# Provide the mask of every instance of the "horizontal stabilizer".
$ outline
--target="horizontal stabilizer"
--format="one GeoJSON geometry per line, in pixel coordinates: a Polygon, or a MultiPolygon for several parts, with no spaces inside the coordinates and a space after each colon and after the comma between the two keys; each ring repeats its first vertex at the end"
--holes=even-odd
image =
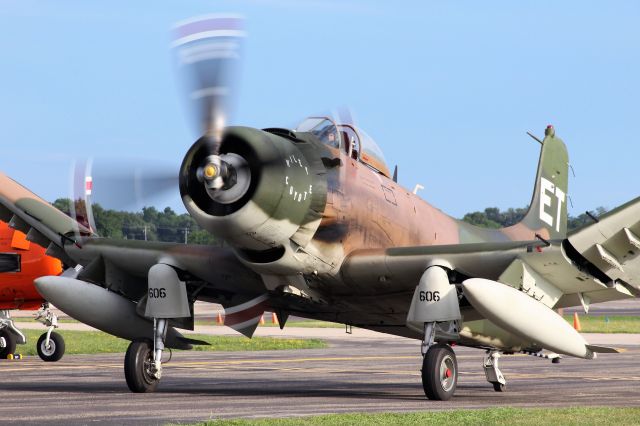
{"type": "Polygon", "coordinates": [[[623,349],[608,347],[593,345],[586,345],[587,348],[591,351],[595,353],[620,353],[624,351],[623,349]]]}

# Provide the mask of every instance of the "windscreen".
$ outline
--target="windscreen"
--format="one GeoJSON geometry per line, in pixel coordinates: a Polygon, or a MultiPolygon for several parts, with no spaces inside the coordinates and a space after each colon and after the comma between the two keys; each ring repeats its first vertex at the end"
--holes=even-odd
{"type": "Polygon", "coordinates": [[[325,144],[335,148],[340,148],[340,142],[335,124],[329,119],[321,117],[313,117],[307,119],[300,124],[295,130],[299,132],[307,132],[313,134],[325,144]]]}

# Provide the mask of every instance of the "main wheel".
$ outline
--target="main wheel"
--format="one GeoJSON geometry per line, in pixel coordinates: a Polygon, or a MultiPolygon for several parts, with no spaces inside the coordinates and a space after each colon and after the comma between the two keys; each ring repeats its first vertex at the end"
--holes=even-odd
{"type": "Polygon", "coordinates": [[[147,339],[139,339],[131,342],[125,355],[124,370],[126,382],[130,390],[135,393],[154,392],[157,386],[160,381],[152,375],[151,370],[154,359],[152,342],[147,339]]]}
{"type": "Polygon", "coordinates": [[[506,390],[506,385],[504,384],[492,382],[493,387],[494,391],[499,392],[505,392],[506,390]]]}
{"type": "Polygon", "coordinates": [[[59,334],[55,332],[50,333],[49,346],[46,345],[46,339],[47,333],[44,333],[39,337],[36,348],[39,356],[44,362],[54,362],[60,360],[64,354],[65,350],[65,343],[63,337],[59,334]]]}
{"type": "Polygon", "coordinates": [[[5,342],[5,347],[0,348],[0,359],[6,359],[9,355],[14,353],[16,349],[16,340],[14,335],[5,328],[0,331],[0,337],[4,338],[5,342]]]}
{"type": "Polygon", "coordinates": [[[456,355],[449,345],[445,344],[436,344],[429,348],[423,360],[422,376],[422,380],[424,391],[428,399],[433,400],[449,400],[454,394],[457,384],[458,371],[457,364],[456,355]]]}

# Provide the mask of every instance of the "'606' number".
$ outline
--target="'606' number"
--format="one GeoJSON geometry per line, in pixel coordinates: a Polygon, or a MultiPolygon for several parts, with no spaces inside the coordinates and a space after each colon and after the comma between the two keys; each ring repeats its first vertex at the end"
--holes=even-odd
{"type": "Polygon", "coordinates": [[[165,298],[166,296],[166,292],[165,288],[150,288],[149,291],[149,298],[165,298]]]}
{"type": "Polygon", "coordinates": [[[440,299],[440,295],[439,291],[420,291],[419,293],[419,297],[420,301],[425,302],[439,301],[440,299]]]}

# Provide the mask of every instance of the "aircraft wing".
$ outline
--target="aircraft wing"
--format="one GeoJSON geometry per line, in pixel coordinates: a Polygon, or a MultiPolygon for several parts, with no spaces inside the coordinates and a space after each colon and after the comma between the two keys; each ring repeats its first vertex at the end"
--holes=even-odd
{"type": "Polygon", "coordinates": [[[75,234],[92,235],[91,231],[60,211],[7,176],[0,172],[0,220],[8,223],[13,228],[25,233],[28,240],[37,244],[47,249],[47,255],[59,258],[65,263],[72,264],[72,260],[68,257],[62,249],[65,244],[75,243],[75,234]]]}
{"type": "Polygon", "coordinates": [[[508,284],[525,292],[547,306],[556,308],[630,298],[634,297],[633,290],[626,283],[613,280],[605,280],[603,275],[578,263],[573,259],[574,253],[567,254],[568,246],[560,240],[549,245],[539,240],[532,241],[480,243],[434,246],[393,248],[355,251],[346,260],[341,269],[344,279],[357,291],[363,293],[380,294],[398,292],[412,292],[426,269],[433,265],[444,266],[453,271],[453,278],[458,284],[468,278],[483,278],[508,284]]]}
{"type": "Polygon", "coordinates": [[[568,237],[570,243],[585,261],[593,265],[610,279],[614,281],[623,282],[640,291],[640,198],[639,197],[597,218],[597,222],[577,230],[568,237]]]}

